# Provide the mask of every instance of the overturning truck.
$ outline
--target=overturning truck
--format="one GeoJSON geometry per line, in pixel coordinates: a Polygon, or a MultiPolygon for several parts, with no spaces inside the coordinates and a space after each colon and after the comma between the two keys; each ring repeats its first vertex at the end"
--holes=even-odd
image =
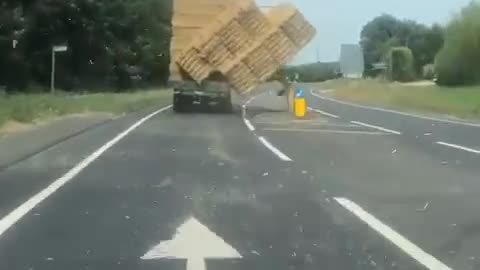
{"type": "Polygon", "coordinates": [[[223,111],[232,111],[231,94],[233,90],[241,96],[248,96],[257,85],[269,79],[281,66],[285,64],[309,42],[315,34],[315,29],[293,5],[284,4],[272,7],[265,11],[258,7],[253,0],[174,0],[172,26],[170,81],[174,83],[174,94],[173,107],[175,111],[182,112],[191,109],[193,105],[202,105],[213,106],[223,111]]]}

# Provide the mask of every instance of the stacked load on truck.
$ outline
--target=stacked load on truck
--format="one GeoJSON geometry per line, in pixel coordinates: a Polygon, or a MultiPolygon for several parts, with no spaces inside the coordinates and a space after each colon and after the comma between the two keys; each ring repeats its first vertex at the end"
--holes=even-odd
{"type": "Polygon", "coordinates": [[[193,37],[197,36],[199,31],[210,24],[216,17],[227,9],[235,0],[173,0],[173,6],[174,12],[172,20],[172,36],[170,50],[171,61],[170,64],[170,80],[183,80],[185,75],[181,74],[180,68],[175,61],[184,50],[187,49],[192,41],[193,37]]]}
{"type": "MultiPolygon", "coordinates": [[[[270,78],[278,69],[281,65],[285,64],[314,37],[315,31],[312,25],[308,23],[300,12],[291,5],[281,5],[273,8],[265,15],[252,0],[231,0],[229,6],[214,16],[200,29],[196,30],[188,44],[182,42],[182,47],[173,49],[174,69],[182,70],[183,78],[193,79],[199,83],[207,79],[213,74],[220,73],[229,84],[240,94],[247,94],[260,83],[270,78]]],[[[175,38],[178,23],[178,19],[173,30],[175,38]]],[[[174,22],[179,16],[174,15],[174,22]]],[[[172,47],[177,46],[177,43],[172,43],[172,47]]],[[[187,1],[189,0],[177,0],[177,2],[187,1]]],[[[175,15],[180,11],[175,10],[175,15]]]]}

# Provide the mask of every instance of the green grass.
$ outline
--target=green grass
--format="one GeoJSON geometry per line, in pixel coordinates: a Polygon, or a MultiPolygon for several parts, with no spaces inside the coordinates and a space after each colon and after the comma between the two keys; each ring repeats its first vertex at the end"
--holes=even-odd
{"type": "Polygon", "coordinates": [[[349,101],[403,110],[431,113],[444,114],[461,118],[480,118],[480,86],[457,87],[453,88],[445,87],[441,87],[436,85],[426,86],[414,86],[397,83],[393,83],[376,80],[343,80],[333,80],[321,84],[324,89],[335,89],[334,94],[336,98],[349,101]]]}
{"type": "Polygon", "coordinates": [[[29,123],[40,120],[72,114],[82,113],[101,112],[117,114],[126,113],[161,104],[166,104],[170,102],[172,94],[171,90],[149,90],[124,93],[100,93],[80,95],[75,95],[63,93],[51,94],[20,94],[16,95],[0,96],[0,127],[9,121],[14,121],[24,123],[29,123]]]}

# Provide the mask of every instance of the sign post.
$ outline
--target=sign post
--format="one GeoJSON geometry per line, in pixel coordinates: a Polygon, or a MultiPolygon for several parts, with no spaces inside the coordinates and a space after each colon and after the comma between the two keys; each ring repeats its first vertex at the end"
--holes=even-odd
{"type": "Polygon", "coordinates": [[[68,47],[64,45],[60,45],[62,46],[54,46],[52,47],[51,60],[51,79],[50,90],[52,94],[55,92],[55,56],[56,52],[64,52],[68,50],[68,47]]]}

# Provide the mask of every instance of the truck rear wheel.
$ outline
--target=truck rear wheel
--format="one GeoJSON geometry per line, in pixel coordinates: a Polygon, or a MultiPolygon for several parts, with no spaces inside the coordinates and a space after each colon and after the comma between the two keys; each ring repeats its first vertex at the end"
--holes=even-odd
{"type": "Polygon", "coordinates": [[[221,111],[225,113],[231,113],[233,111],[233,107],[230,94],[227,97],[223,98],[221,104],[220,102],[221,111]]]}
{"type": "Polygon", "coordinates": [[[178,113],[181,113],[186,111],[187,104],[186,103],[186,99],[184,95],[177,93],[175,93],[173,97],[173,110],[178,113]]]}

